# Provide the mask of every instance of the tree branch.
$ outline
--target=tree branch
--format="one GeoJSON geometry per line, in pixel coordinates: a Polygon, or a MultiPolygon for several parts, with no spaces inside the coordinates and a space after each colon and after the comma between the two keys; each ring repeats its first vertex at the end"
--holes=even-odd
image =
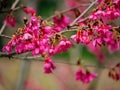
{"type": "MultiPolygon", "coordinates": [[[[91,4],[89,3],[87,4],[81,4],[75,7],[61,11],[59,12],[62,14],[66,13],[75,9],[81,7],[85,7],[91,4]]],[[[53,15],[51,16],[44,20],[49,20],[55,16],[56,15],[53,15]]]]}
{"type": "Polygon", "coordinates": [[[80,14],[70,25],[73,25],[74,24],[83,16],[90,10],[93,5],[94,7],[94,4],[96,4],[98,0],[96,0],[90,4],[88,8],[83,11],[84,12],[80,14]]]}
{"type": "Polygon", "coordinates": [[[15,8],[3,11],[0,11],[0,13],[3,13],[14,12],[22,8],[23,7],[25,6],[21,5],[17,7],[15,7],[15,8]]]}
{"type": "Polygon", "coordinates": [[[16,1],[12,4],[11,9],[14,9],[20,0],[14,0],[16,1]]]}
{"type": "Polygon", "coordinates": [[[9,39],[13,39],[12,38],[11,36],[6,36],[8,35],[1,34],[0,37],[4,37],[9,39]]]}
{"type": "MultiPolygon", "coordinates": [[[[19,56],[13,55],[9,58],[11,58],[19,60],[24,60],[35,61],[44,62],[44,58],[43,57],[39,55],[35,56],[19,56]]],[[[53,61],[56,63],[64,64],[73,65],[77,65],[77,63],[71,63],[73,62],[70,63],[57,60],[53,61]]],[[[87,67],[92,67],[92,68],[99,67],[97,66],[93,65],[89,65],[85,64],[87,65],[83,65],[87,67]]],[[[102,66],[98,68],[102,69],[111,69],[107,66],[102,66]]],[[[5,55],[5,57],[6,57],[6,56],[5,55]]]]}

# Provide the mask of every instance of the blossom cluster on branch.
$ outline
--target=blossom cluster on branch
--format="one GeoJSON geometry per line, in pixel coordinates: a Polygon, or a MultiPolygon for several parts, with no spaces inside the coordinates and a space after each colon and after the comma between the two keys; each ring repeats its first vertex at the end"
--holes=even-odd
{"type": "MultiPolygon", "coordinates": [[[[88,49],[92,49],[93,53],[97,53],[96,55],[100,56],[100,59],[103,59],[104,55],[101,54],[100,48],[104,46],[107,46],[109,51],[112,52],[119,50],[120,50],[120,39],[119,26],[117,27],[114,26],[109,23],[112,19],[113,20],[120,18],[120,0],[98,0],[97,5],[92,11],[90,14],[87,19],[83,20],[84,18],[85,17],[80,17],[78,21],[74,23],[73,24],[71,18],[63,14],[59,13],[54,16],[52,20],[53,21],[49,21],[43,20],[40,16],[36,16],[36,12],[33,8],[23,7],[24,12],[31,15],[30,20],[24,19],[24,27],[18,29],[9,42],[3,47],[3,51],[8,53],[10,54],[13,50],[18,54],[30,51],[33,55],[40,55],[44,57],[45,58],[44,69],[45,73],[50,74],[48,73],[53,73],[52,72],[56,67],[53,63],[52,58],[55,54],[65,52],[69,49],[75,44],[73,43],[81,44],[85,45],[88,49]],[[68,37],[62,34],[63,30],[65,32],[70,32],[74,28],[76,33],[75,35],[71,35],[71,37],[68,37]]],[[[80,68],[76,73],[76,80],[80,80],[84,83],[88,83],[92,81],[96,76],[96,74],[86,70],[80,68]]],[[[6,17],[5,23],[8,25],[15,26],[16,21],[14,17],[15,16],[10,15],[6,17]]],[[[111,72],[109,75],[111,77],[115,76],[111,72]]],[[[117,78],[117,80],[120,80],[120,78],[117,78]]],[[[78,9],[77,12],[79,11],[78,9]]]]}

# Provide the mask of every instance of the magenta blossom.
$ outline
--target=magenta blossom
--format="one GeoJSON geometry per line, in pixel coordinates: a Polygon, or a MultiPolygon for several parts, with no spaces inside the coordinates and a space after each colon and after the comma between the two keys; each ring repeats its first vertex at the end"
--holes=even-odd
{"type": "Polygon", "coordinates": [[[4,52],[8,52],[10,54],[12,47],[11,49],[11,44],[7,44],[7,45],[2,48],[2,49],[4,52]]]}
{"type": "Polygon", "coordinates": [[[44,68],[44,73],[48,74],[52,73],[52,69],[53,71],[56,67],[53,63],[52,59],[48,57],[45,59],[44,68]]]}
{"type": "Polygon", "coordinates": [[[15,27],[16,23],[16,21],[15,17],[11,15],[7,15],[4,22],[6,25],[13,27],[15,27]]]}
{"type": "Polygon", "coordinates": [[[93,80],[96,76],[96,74],[95,73],[91,73],[88,71],[82,70],[84,69],[79,69],[76,73],[76,80],[79,80],[83,82],[84,83],[88,83],[92,81],[93,81],[93,80]]]}
{"type": "Polygon", "coordinates": [[[32,38],[32,35],[28,33],[25,33],[23,37],[24,40],[27,40],[32,38]]]}
{"type": "Polygon", "coordinates": [[[103,0],[98,0],[98,4],[100,4],[102,1],[103,0]]]}
{"type": "Polygon", "coordinates": [[[70,22],[68,17],[63,15],[58,16],[57,14],[53,19],[53,21],[56,27],[57,26],[61,28],[65,28],[70,22]]]}
{"type": "Polygon", "coordinates": [[[112,20],[116,19],[120,17],[120,11],[118,7],[117,8],[113,5],[109,7],[105,7],[107,8],[104,10],[103,10],[100,8],[96,11],[92,13],[89,17],[89,19],[93,20],[97,20],[102,19],[102,21],[107,22],[105,21],[112,20]]]}
{"type": "Polygon", "coordinates": [[[72,47],[72,42],[70,40],[66,39],[61,39],[59,43],[55,48],[55,52],[58,53],[64,52],[68,50],[68,49],[72,47]]]}
{"type": "Polygon", "coordinates": [[[36,10],[32,8],[28,7],[24,7],[23,9],[26,14],[28,14],[32,15],[36,14],[36,10]]]}
{"type": "Polygon", "coordinates": [[[71,37],[75,42],[79,44],[80,43],[87,44],[91,41],[91,37],[90,30],[85,30],[87,31],[83,30],[81,31],[77,31],[76,35],[72,35],[71,37]]]}

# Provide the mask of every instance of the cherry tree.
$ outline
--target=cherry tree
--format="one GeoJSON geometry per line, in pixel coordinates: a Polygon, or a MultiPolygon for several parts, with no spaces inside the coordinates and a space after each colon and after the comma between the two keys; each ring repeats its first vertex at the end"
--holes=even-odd
{"type": "MultiPolygon", "coordinates": [[[[61,12],[56,11],[55,14],[54,14],[46,19],[43,19],[41,16],[37,15],[37,11],[31,7],[26,6],[22,5],[17,7],[16,6],[19,1],[20,0],[15,0],[11,8],[7,13],[8,13],[4,21],[3,20],[3,25],[0,30],[0,37],[2,37],[10,39],[8,43],[3,47],[1,53],[0,51],[0,56],[3,57],[14,58],[26,60],[30,60],[38,58],[42,59],[44,62],[44,73],[48,74],[52,74],[54,70],[58,69],[56,64],[54,59],[53,61],[53,57],[57,54],[59,54],[67,51],[70,49],[74,49],[75,44],[76,45],[82,45],[85,47],[97,57],[100,64],[104,64],[105,60],[107,57],[103,52],[104,48],[108,50],[105,50],[111,54],[113,54],[120,50],[120,26],[115,24],[115,21],[119,19],[120,17],[120,0],[92,0],[88,1],[78,0],[66,0],[69,9],[65,9],[64,11],[59,11],[61,12]],[[31,17],[29,18],[24,17],[23,22],[24,20],[24,24],[23,26],[18,28],[14,34],[14,35],[9,36],[2,34],[6,27],[13,27],[13,28],[18,24],[16,18],[13,13],[14,12],[21,9],[24,13],[25,13],[31,17]],[[29,56],[24,56],[20,57],[18,56],[25,53],[29,53],[29,56]],[[69,35],[65,34],[67,33],[72,33],[69,35]]],[[[86,84],[92,82],[99,75],[95,72],[91,72],[87,67],[89,66],[81,62],[81,61],[80,57],[75,64],[79,67],[75,75],[76,82],[81,81],[81,82],[86,84]]],[[[120,62],[117,62],[112,68],[110,67],[101,67],[104,68],[109,68],[108,74],[108,78],[109,77],[119,82],[120,78],[120,62]]],[[[2,9],[1,12],[3,12],[2,9]]],[[[42,60],[37,60],[40,61],[42,60]]]]}

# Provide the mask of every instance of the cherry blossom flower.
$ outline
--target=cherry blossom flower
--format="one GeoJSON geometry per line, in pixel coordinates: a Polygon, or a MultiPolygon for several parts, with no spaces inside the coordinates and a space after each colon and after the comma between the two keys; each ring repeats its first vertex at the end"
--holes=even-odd
{"type": "Polygon", "coordinates": [[[120,62],[118,63],[112,68],[110,70],[108,74],[109,77],[117,81],[120,80],[120,62]]]}
{"type": "Polygon", "coordinates": [[[44,69],[44,73],[48,74],[52,73],[52,69],[53,71],[56,67],[53,63],[52,58],[51,60],[48,56],[46,59],[45,57],[44,69]]]}
{"type": "Polygon", "coordinates": [[[66,39],[61,39],[59,43],[55,48],[55,52],[57,53],[66,52],[70,47],[71,49],[72,43],[70,40],[66,39]]]}
{"type": "Polygon", "coordinates": [[[15,27],[16,23],[16,21],[15,17],[11,15],[7,15],[4,22],[6,25],[13,27],[15,27]]]}
{"type": "Polygon", "coordinates": [[[114,0],[115,6],[116,7],[119,9],[120,9],[120,0],[114,0]]]}
{"type": "Polygon", "coordinates": [[[77,31],[76,35],[72,35],[71,37],[76,43],[80,43],[87,44],[91,41],[91,35],[89,35],[89,31],[87,29],[86,31],[84,30],[80,31],[77,31]]]}
{"type": "Polygon", "coordinates": [[[98,4],[100,4],[102,0],[98,0],[98,4]]]}
{"type": "Polygon", "coordinates": [[[56,27],[57,26],[61,28],[65,28],[70,22],[68,17],[63,15],[58,16],[57,14],[53,19],[53,21],[56,27]]]}
{"type": "MultiPolygon", "coordinates": [[[[53,21],[49,23],[49,20],[48,22],[43,20],[39,17],[35,15],[36,11],[32,8],[26,7],[23,8],[24,12],[31,15],[29,21],[25,23],[24,27],[18,29],[12,39],[3,47],[3,51],[6,52],[11,53],[9,52],[14,51],[18,54],[29,51],[32,52],[32,55],[40,55],[44,57],[45,59],[44,68],[44,72],[48,74],[52,72],[56,67],[50,57],[54,56],[55,54],[65,52],[69,50],[72,46],[73,45],[72,41],[61,33],[61,31],[67,29],[68,25],[70,29],[74,29],[74,25],[75,26],[76,34],[70,36],[77,44],[81,44],[85,45],[88,49],[90,51],[97,56],[97,58],[101,60],[105,59],[105,55],[102,52],[101,48],[105,46],[106,46],[110,53],[111,52],[112,52],[120,50],[120,38],[119,31],[116,30],[116,27],[112,26],[108,22],[115,19],[120,18],[120,0],[110,0],[106,0],[102,2],[102,0],[98,0],[98,4],[100,4],[89,16],[85,21],[81,22],[78,21],[82,19],[84,20],[84,17],[80,18],[73,26],[68,24],[70,24],[71,23],[69,17],[62,14],[57,15],[53,17],[53,21]],[[107,3],[104,2],[109,2],[107,3]]],[[[76,80],[80,80],[84,83],[88,83],[92,81],[97,75],[94,73],[89,72],[88,70],[80,69],[76,72],[76,80]]],[[[5,22],[4,22],[6,25],[15,26],[16,22],[14,16],[10,15],[9,14],[6,18],[5,22]]],[[[119,81],[120,77],[120,73],[115,71],[114,69],[111,73],[110,71],[110,77],[114,78],[119,81]]],[[[71,3],[70,2],[71,6],[73,6],[77,3],[71,3]]],[[[66,0],[71,2],[73,1],[71,0],[66,0]]],[[[67,30],[64,32],[66,32],[71,30],[67,30]]]]}
{"type": "Polygon", "coordinates": [[[32,38],[32,35],[28,33],[25,33],[23,37],[23,39],[27,40],[32,38]]]}
{"type": "MultiPolygon", "coordinates": [[[[120,17],[120,10],[118,6],[117,5],[118,1],[117,3],[117,0],[116,0],[115,4],[116,2],[116,5],[111,5],[109,6],[105,3],[103,3],[104,7],[104,10],[103,7],[99,7],[98,10],[97,10],[93,12],[92,13],[89,17],[89,19],[94,20],[102,19],[105,23],[106,21],[116,19],[120,17]]],[[[99,2],[103,1],[101,0],[97,1],[99,2]]]]}
{"type": "Polygon", "coordinates": [[[76,73],[76,80],[79,80],[83,82],[84,83],[88,83],[92,81],[93,81],[94,77],[95,79],[97,75],[95,73],[91,73],[88,71],[82,70],[84,69],[79,69],[76,73]]]}
{"type": "Polygon", "coordinates": [[[8,52],[10,55],[11,49],[12,49],[10,44],[7,44],[7,45],[2,48],[2,49],[4,52],[8,52]]]}
{"type": "Polygon", "coordinates": [[[24,7],[23,9],[26,14],[35,15],[36,14],[36,10],[30,7],[24,7]]]}

